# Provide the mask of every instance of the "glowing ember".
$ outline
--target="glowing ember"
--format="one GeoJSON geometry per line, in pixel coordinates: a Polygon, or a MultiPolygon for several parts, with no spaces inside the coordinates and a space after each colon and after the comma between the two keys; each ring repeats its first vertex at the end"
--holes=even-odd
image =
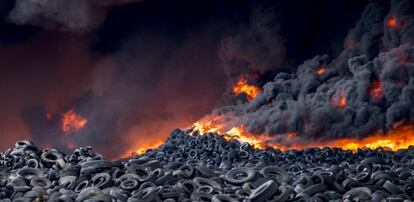
{"type": "Polygon", "coordinates": [[[382,99],[383,94],[382,89],[382,85],[381,81],[378,80],[374,82],[371,86],[369,90],[369,93],[372,98],[376,100],[380,99],[381,97],[382,99]]]}
{"type": "Polygon", "coordinates": [[[347,105],[345,96],[341,96],[339,104],[339,107],[342,109],[344,109],[346,106],[347,105]]]}
{"type": "Polygon", "coordinates": [[[320,76],[327,70],[322,66],[321,66],[316,69],[316,73],[319,77],[320,76]]]}
{"type": "Polygon", "coordinates": [[[347,101],[346,98],[345,93],[342,89],[339,94],[339,96],[335,97],[332,98],[331,103],[331,104],[340,108],[340,109],[344,109],[347,105],[347,101]]]}
{"type": "Polygon", "coordinates": [[[233,93],[236,95],[243,93],[247,95],[247,99],[250,101],[254,99],[261,91],[261,89],[255,86],[251,85],[248,84],[246,78],[242,76],[237,82],[235,86],[233,88],[233,93]]]}
{"type": "Polygon", "coordinates": [[[73,109],[63,114],[62,122],[61,126],[63,131],[66,133],[74,131],[78,131],[84,127],[87,124],[88,120],[78,115],[73,109]]]}
{"type": "Polygon", "coordinates": [[[393,27],[397,26],[397,19],[394,17],[392,17],[387,20],[387,24],[389,27],[393,27]]]}

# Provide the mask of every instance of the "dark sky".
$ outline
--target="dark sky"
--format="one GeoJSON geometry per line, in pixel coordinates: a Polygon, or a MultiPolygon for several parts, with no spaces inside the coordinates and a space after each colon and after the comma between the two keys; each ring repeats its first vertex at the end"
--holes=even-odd
{"type": "Polygon", "coordinates": [[[111,157],[115,157],[140,145],[153,143],[160,139],[150,137],[165,137],[174,128],[187,126],[227,100],[226,93],[235,75],[257,70],[264,71],[266,75],[257,83],[262,83],[277,72],[293,70],[306,59],[318,54],[336,55],[342,50],[344,38],[359,17],[367,2],[360,0],[279,1],[225,0],[188,1],[180,0],[152,0],[123,3],[114,0],[104,5],[91,1],[76,1],[56,0],[54,4],[50,1],[36,9],[24,0],[1,0],[0,8],[0,150],[10,147],[19,139],[30,139],[41,145],[64,147],[67,141],[80,145],[92,145],[100,152],[111,157]],[[73,108],[90,121],[83,131],[64,136],[57,128],[56,121],[63,112],[73,108]],[[227,49],[224,54],[230,54],[231,62],[223,58],[223,41],[229,40],[239,48],[235,51],[227,49]],[[44,113],[53,113],[56,120],[49,121],[44,119],[44,113]],[[255,62],[264,57],[266,62],[255,62]]]}
{"type": "Polygon", "coordinates": [[[327,0],[311,1],[300,0],[288,1],[272,1],[268,0],[258,1],[237,0],[231,1],[159,1],[156,0],[116,7],[109,11],[107,19],[97,32],[98,36],[94,47],[101,52],[110,52],[116,50],[122,41],[142,30],[164,33],[178,40],[184,40],[186,33],[203,29],[208,24],[213,24],[229,26],[238,26],[245,23],[249,20],[252,9],[257,7],[268,8],[274,11],[281,34],[286,41],[289,58],[296,63],[300,63],[305,59],[319,53],[328,53],[341,49],[343,39],[359,17],[367,2],[359,0],[347,0],[331,1],[327,0]]]}

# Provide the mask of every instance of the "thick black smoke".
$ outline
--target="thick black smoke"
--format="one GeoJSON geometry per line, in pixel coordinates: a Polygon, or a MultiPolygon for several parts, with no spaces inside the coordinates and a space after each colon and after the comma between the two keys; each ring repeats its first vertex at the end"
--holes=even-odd
{"type": "Polygon", "coordinates": [[[224,122],[230,128],[236,126],[244,125],[249,133],[262,134],[273,136],[275,142],[289,144],[286,140],[286,135],[293,131],[299,132],[296,141],[323,140],[346,137],[354,137],[359,138],[378,131],[386,132],[404,123],[412,123],[414,115],[414,52],[414,1],[407,0],[403,1],[396,0],[387,5],[382,5],[378,3],[371,3],[364,11],[361,18],[349,33],[344,43],[344,51],[335,58],[331,59],[326,55],[318,56],[306,61],[298,67],[296,73],[280,73],[275,76],[274,80],[264,85],[262,93],[250,103],[222,107],[214,111],[213,115],[223,117],[217,122],[224,122]],[[322,74],[318,75],[317,70],[321,68],[327,69],[322,74]]]}
{"type": "MultiPolygon", "coordinates": [[[[321,52],[331,52],[331,44],[338,44],[337,38],[343,38],[351,25],[362,12],[365,2],[360,0],[321,1],[317,2],[303,1],[263,1],[245,0],[234,2],[217,0],[201,1],[179,0],[172,1],[156,0],[143,1],[119,0],[52,1],[48,0],[6,0],[0,2],[0,63],[0,97],[1,103],[0,124],[0,147],[7,147],[18,139],[30,139],[40,145],[69,149],[74,146],[91,145],[109,158],[119,156],[132,149],[163,141],[173,128],[188,126],[213,109],[229,100],[223,94],[241,74],[260,72],[257,83],[265,83],[277,73],[283,70],[292,72],[297,62],[321,52]],[[66,133],[62,130],[61,121],[64,114],[71,110],[89,121],[84,128],[66,133]],[[332,20],[331,15],[337,16],[336,22],[332,20]],[[298,9],[297,13],[287,11],[298,9]],[[297,8],[299,4],[304,8],[297,8]]],[[[236,103],[242,101],[237,96],[236,103]]]]}
{"type": "MultiPolygon", "coordinates": [[[[90,53],[91,57],[95,61],[92,68],[89,72],[91,79],[89,90],[72,100],[65,101],[59,109],[52,112],[52,118],[46,118],[46,106],[39,105],[25,107],[22,113],[22,117],[30,131],[33,141],[43,144],[53,145],[67,151],[71,149],[72,145],[92,145],[109,157],[118,157],[128,151],[161,141],[173,129],[177,127],[186,127],[221,103],[222,95],[227,85],[229,75],[221,59],[218,55],[224,44],[234,36],[246,27],[249,34],[233,42],[244,44],[244,48],[232,53],[226,48],[226,53],[232,57],[237,57],[250,54],[260,50],[259,54],[250,56],[244,60],[253,62],[260,61],[268,56],[278,56],[282,62],[284,46],[281,42],[272,43],[268,47],[272,37],[279,38],[278,34],[271,25],[277,21],[271,15],[271,11],[267,11],[262,15],[254,10],[247,21],[236,26],[223,22],[208,22],[200,28],[193,30],[179,31],[179,40],[168,31],[148,30],[128,30],[134,33],[123,41],[115,51],[97,57],[90,53]],[[89,121],[84,128],[67,133],[62,130],[61,121],[64,113],[73,110],[79,115],[89,121]],[[258,37],[263,38],[260,43],[252,40],[258,37]]],[[[82,33],[89,24],[72,16],[60,16],[71,19],[63,24],[66,31],[82,33]]],[[[250,65],[232,66],[233,76],[260,68],[250,65]]],[[[38,25],[54,28],[49,20],[38,25]]],[[[270,61],[267,65],[264,69],[269,69],[270,61]]],[[[35,15],[29,18],[35,20],[35,15]]],[[[59,14],[66,15],[63,11],[59,14]]]]}

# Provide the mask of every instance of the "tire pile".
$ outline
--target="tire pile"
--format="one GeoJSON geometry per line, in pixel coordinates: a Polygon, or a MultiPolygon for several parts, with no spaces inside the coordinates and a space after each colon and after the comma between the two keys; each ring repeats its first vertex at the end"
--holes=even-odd
{"type": "Polygon", "coordinates": [[[227,202],[248,201],[254,202],[269,201],[279,202],[292,201],[412,201],[414,197],[414,178],[413,174],[414,158],[414,147],[393,152],[381,149],[373,150],[359,150],[355,153],[335,148],[311,148],[299,151],[291,150],[283,152],[274,149],[258,150],[245,143],[241,143],[235,140],[227,141],[221,136],[214,134],[197,135],[196,131],[191,135],[184,131],[174,130],[165,143],[155,150],[149,150],[143,155],[116,161],[105,160],[101,155],[94,153],[90,147],[77,148],[71,155],[66,155],[54,149],[39,150],[34,144],[28,141],[17,142],[14,149],[10,149],[0,154],[0,201],[126,201],[130,202],[157,201],[171,202],[202,201],[227,202]]]}

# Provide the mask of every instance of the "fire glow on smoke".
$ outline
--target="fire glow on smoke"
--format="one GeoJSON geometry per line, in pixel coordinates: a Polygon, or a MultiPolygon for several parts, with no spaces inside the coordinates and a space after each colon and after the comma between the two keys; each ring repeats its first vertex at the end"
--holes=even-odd
{"type": "MultiPolygon", "coordinates": [[[[379,132],[373,134],[363,139],[351,138],[345,138],[327,141],[321,141],[307,142],[306,144],[288,144],[291,142],[297,138],[297,131],[292,131],[283,135],[289,146],[272,142],[272,136],[253,134],[246,132],[244,125],[229,127],[225,121],[223,121],[221,116],[207,116],[193,124],[191,129],[192,133],[196,132],[203,136],[206,133],[216,133],[224,136],[225,139],[230,140],[237,140],[241,142],[246,142],[258,149],[275,148],[282,150],[297,149],[304,149],[312,147],[316,147],[321,148],[325,147],[342,148],[342,149],[355,151],[360,148],[366,148],[373,149],[382,148],[395,151],[403,148],[407,148],[411,145],[414,145],[414,138],[414,126],[410,125],[401,125],[390,131],[386,134],[379,132]]],[[[244,92],[248,97],[251,102],[261,91],[259,87],[254,86],[247,84],[245,77],[241,77],[237,84],[233,88],[233,93],[237,95],[244,92]]],[[[338,96],[332,98],[331,104],[343,110],[346,107],[347,103],[344,91],[340,91],[338,96]]],[[[383,95],[380,81],[375,81],[371,86],[369,94],[373,99],[377,99],[383,95]]],[[[162,141],[155,144],[143,146],[135,151],[136,154],[143,154],[146,150],[156,148],[163,143],[162,141]]],[[[315,72],[319,76],[325,72],[325,68],[321,67],[315,72]]]]}
{"type": "Polygon", "coordinates": [[[397,20],[394,16],[390,18],[389,18],[387,22],[387,25],[390,27],[396,27],[397,25],[397,20]]]}
{"type": "Polygon", "coordinates": [[[73,109],[63,114],[61,126],[63,132],[67,133],[75,131],[78,131],[84,127],[88,122],[88,120],[78,115],[73,109]]]}
{"type": "MultiPolygon", "coordinates": [[[[405,8],[410,4],[404,1],[393,1],[388,15],[381,13],[381,9],[374,7],[368,9],[346,37],[344,51],[333,59],[326,55],[319,55],[307,60],[292,73],[280,72],[273,79],[262,86],[252,85],[249,75],[241,75],[231,88],[235,96],[243,94],[248,100],[244,103],[232,104],[217,108],[210,114],[194,123],[187,132],[194,135],[198,134],[215,133],[221,135],[228,140],[237,140],[241,142],[246,142],[258,149],[276,148],[281,150],[330,147],[355,151],[360,148],[376,149],[380,147],[394,151],[414,145],[414,128],[412,114],[414,88],[412,84],[414,49],[412,37],[414,24],[410,23],[414,17],[411,10],[405,8]],[[374,12],[383,17],[379,19],[372,19],[373,15],[365,15],[374,12]]],[[[157,147],[161,142],[156,145],[143,145],[135,152],[141,154],[148,149],[157,147]]]]}
{"type": "Polygon", "coordinates": [[[316,74],[319,76],[323,75],[324,72],[325,74],[326,68],[322,66],[318,67],[316,70],[316,74]]]}
{"type": "Polygon", "coordinates": [[[331,100],[332,105],[339,107],[341,109],[346,109],[344,108],[348,105],[347,104],[346,98],[344,90],[341,90],[338,96],[332,98],[332,102],[331,100]]]}
{"type": "Polygon", "coordinates": [[[381,81],[378,80],[376,81],[371,85],[369,95],[370,93],[370,95],[373,99],[378,100],[383,96],[382,88],[382,84],[381,81]]]}

